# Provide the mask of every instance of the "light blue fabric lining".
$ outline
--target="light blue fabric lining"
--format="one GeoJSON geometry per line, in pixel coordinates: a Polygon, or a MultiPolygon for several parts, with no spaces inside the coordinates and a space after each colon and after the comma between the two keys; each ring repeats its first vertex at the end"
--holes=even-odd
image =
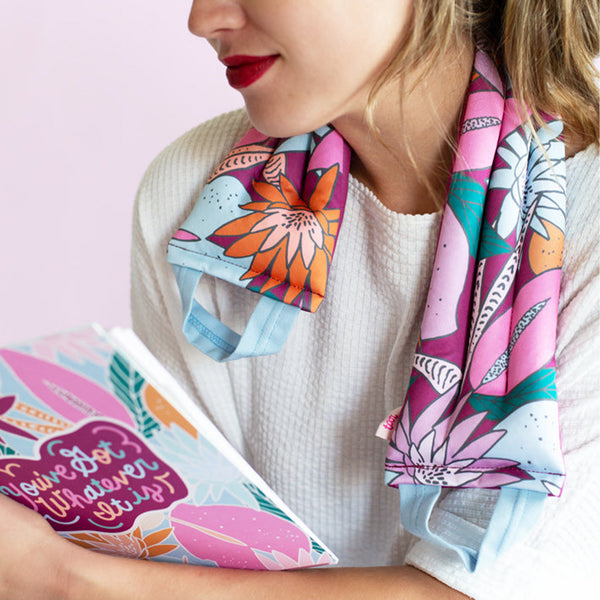
{"type": "Polygon", "coordinates": [[[279,352],[287,338],[300,309],[269,297],[262,296],[252,314],[242,335],[236,333],[211,314],[193,298],[203,272],[190,268],[173,265],[173,269],[182,300],[183,316],[183,333],[191,344],[218,362],[222,362],[241,358],[271,354],[279,352]]]}
{"type": "MultiPolygon", "coordinates": [[[[510,488],[502,488],[487,529],[480,546],[456,544],[432,532],[429,526],[430,517],[441,492],[441,486],[403,484],[398,486],[400,497],[400,510],[402,524],[409,532],[428,542],[453,550],[458,554],[467,568],[471,572],[482,569],[491,564],[499,555],[524,538],[541,516],[543,505],[547,495],[540,492],[510,488]]],[[[472,536],[465,530],[463,539],[467,540],[472,536]]]]}

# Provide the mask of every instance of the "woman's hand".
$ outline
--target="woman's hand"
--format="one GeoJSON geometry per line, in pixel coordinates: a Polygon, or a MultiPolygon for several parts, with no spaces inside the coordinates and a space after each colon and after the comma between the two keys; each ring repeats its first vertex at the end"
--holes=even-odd
{"type": "Polygon", "coordinates": [[[45,520],[33,510],[24,507],[0,493],[0,600],[14,600],[18,599],[37,600],[51,600],[65,597],[65,587],[68,583],[65,567],[68,563],[71,550],[78,550],[55,533],[45,520]]]}

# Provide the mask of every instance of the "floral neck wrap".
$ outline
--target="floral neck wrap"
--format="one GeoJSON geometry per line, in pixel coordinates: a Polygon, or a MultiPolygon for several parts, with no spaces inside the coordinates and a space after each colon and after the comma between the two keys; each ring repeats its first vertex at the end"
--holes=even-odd
{"type": "Polygon", "coordinates": [[[223,361],[278,352],[285,341],[299,310],[314,312],[322,301],[346,200],[351,152],[343,139],[333,128],[326,126],[311,133],[286,139],[267,138],[255,130],[250,130],[217,167],[209,179],[192,213],[169,243],[168,258],[173,267],[181,294],[184,313],[184,332],[189,341],[211,357],[223,361]],[[207,273],[258,293],[262,296],[242,335],[238,335],[211,315],[192,298],[202,273],[207,273]]]}
{"type": "MultiPolygon", "coordinates": [[[[551,120],[535,133],[521,123],[510,87],[486,52],[477,50],[437,245],[432,277],[406,400],[379,428],[378,434],[390,441],[386,462],[386,482],[400,490],[402,525],[416,535],[457,552],[470,570],[485,564],[523,535],[539,517],[544,497],[561,493],[564,480],[564,465],[559,440],[554,357],[565,213],[565,172],[561,122],[551,120]],[[457,541],[440,538],[429,529],[429,517],[443,487],[501,488],[499,498],[483,542],[464,530],[457,541]]],[[[214,171],[194,210],[170,243],[168,259],[173,265],[184,305],[184,331],[191,342],[218,360],[276,352],[281,347],[299,309],[314,311],[322,301],[346,198],[350,151],[341,137],[329,126],[309,134],[278,141],[251,130],[214,171]],[[192,300],[194,289],[204,271],[260,293],[262,297],[242,336],[231,331],[192,300]]]]}

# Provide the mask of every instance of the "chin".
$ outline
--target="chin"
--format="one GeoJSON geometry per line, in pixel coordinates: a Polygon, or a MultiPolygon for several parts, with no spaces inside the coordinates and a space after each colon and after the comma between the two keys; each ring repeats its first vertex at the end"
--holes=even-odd
{"type": "Polygon", "coordinates": [[[254,128],[267,136],[279,138],[286,138],[307,133],[313,131],[326,124],[328,121],[322,122],[318,119],[311,119],[303,115],[299,115],[297,110],[290,110],[281,115],[276,111],[269,111],[265,105],[258,108],[254,107],[247,103],[246,108],[249,118],[254,128]]]}

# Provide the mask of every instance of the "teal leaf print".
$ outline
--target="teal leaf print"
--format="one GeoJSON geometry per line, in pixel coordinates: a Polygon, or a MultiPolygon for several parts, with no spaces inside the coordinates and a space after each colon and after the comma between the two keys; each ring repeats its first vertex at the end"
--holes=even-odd
{"type": "MultiPolygon", "coordinates": [[[[268,513],[281,518],[289,522],[293,522],[291,518],[280,509],[272,503],[272,501],[255,485],[251,483],[244,483],[244,487],[254,496],[261,510],[268,513]]],[[[311,539],[311,550],[323,555],[326,551],[315,539],[311,539]]]]}
{"type": "Polygon", "coordinates": [[[160,428],[159,424],[149,412],[143,403],[141,394],[146,382],[142,376],[128,363],[126,359],[117,353],[115,353],[110,364],[110,379],[115,393],[131,413],[141,434],[148,438],[152,437],[153,433],[160,428]]]}
{"type": "Polygon", "coordinates": [[[550,368],[543,368],[533,373],[513,388],[506,396],[502,397],[473,393],[470,398],[470,404],[476,412],[487,412],[486,418],[495,421],[500,422],[515,410],[528,403],[543,400],[556,400],[556,394],[555,371],[550,368]]]}
{"type": "Polygon", "coordinates": [[[326,552],[324,548],[320,545],[316,539],[312,538],[311,539],[311,550],[316,552],[320,554],[324,554],[326,552]]]}
{"type": "Polygon", "coordinates": [[[478,258],[481,259],[508,253],[512,252],[513,248],[491,227],[487,221],[484,221],[481,233],[478,258]]]}
{"type": "Polygon", "coordinates": [[[0,456],[12,456],[17,455],[17,452],[12,448],[6,444],[0,442],[0,456]]]}
{"type": "Polygon", "coordinates": [[[255,485],[251,483],[244,483],[244,487],[254,496],[259,506],[260,510],[276,516],[291,522],[291,519],[280,509],[255,485]]]}
{"type": "Polygon", "coordinates": [[[452,175],[448,199],[448,202],[450,206],[464,230],[468,241],[471,256],[475,256],[477,250],[479,237],[480,224],[482,217],[485,194],[484,188],[474,179],[468,176],[463,172],[457,172],[452,175]]]}

